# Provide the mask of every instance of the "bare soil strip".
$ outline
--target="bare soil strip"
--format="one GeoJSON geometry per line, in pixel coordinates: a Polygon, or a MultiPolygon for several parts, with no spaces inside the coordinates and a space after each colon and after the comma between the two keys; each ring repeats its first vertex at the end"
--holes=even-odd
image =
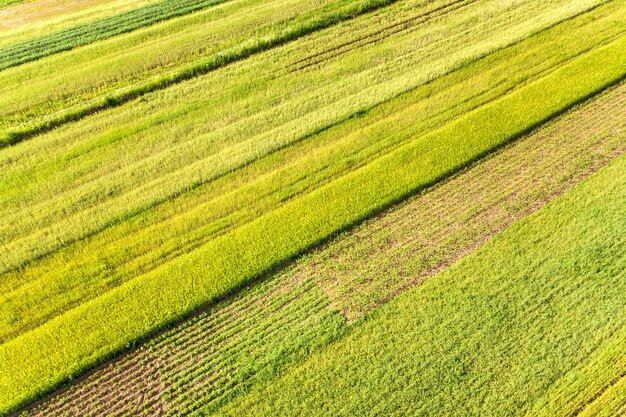
{"type": "Polygon", "coordinates": [[[542,207],[576,183],[626,151],[626,84],[622,84],[559,118],[443,183],[368,221],[266,280],[258,283],[195,317],[145,343],[137,349],[97,370],[70,387],[24,411],[23,415],[50,416],[73,415],[89,416],[156,415],[188,415],[200,410],[212,412],[256,383],[273,376],[282,368],[345,331],[345,318],[350,323],[402,291],[435,274],[478,247],[515,221],[542,207]]]}

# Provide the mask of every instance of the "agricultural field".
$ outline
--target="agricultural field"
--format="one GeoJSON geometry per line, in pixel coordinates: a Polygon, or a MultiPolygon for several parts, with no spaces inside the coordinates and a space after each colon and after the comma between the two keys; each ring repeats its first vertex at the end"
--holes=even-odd
{"type": "Polygon", "coordinates": [[[624,0],[132,0],[26,0],[0,3],[0,416],[373,415],[617,416],[626,414],[626,6],[624,0]]]}

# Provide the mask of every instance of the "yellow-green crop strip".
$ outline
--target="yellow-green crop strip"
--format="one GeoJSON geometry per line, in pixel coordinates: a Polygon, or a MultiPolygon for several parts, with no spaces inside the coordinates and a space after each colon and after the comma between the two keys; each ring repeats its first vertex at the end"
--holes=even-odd
{"type": "Polygon", "coordinates": [[[299,416],[303,415],[354,416],[458,415],[461,410],[470,415],[553,417],[578,416],[619,416],[626,405],[624,384],[626,368],[626,209],[626,156],[622,156],[541,210],[504,231],[491,242],[456,265],[388,304],[362,322],[348,335],[271,382],[215,414],[222,416],[299,416]]]}
{"type": "MultiPolygon", "coordinates": [[[[256,56],[205,76],[152,95],[5,150],[0,155],[0,165],[4,171],[0,192],[5,203],[0,208],[0,234],[5,252],[0,271],[5,272],[95,233],[153,206],[175,197],[201,184],[209,182],[275,151],[295,143],[362,110],[423,84],[497,48],[504,46],[571,14],[569,3],[562,9],[550,8],[539,14],[531,1],[520,6],[535,19],[511,26],[512,17],[522,13],[518,8],[505,13],[497,1],[454,13],[360,49],[350,50],[335,59],[329,59],[311,69],[289,70],[293,63],[311,56],[315,48],[333,48],[343,38],[367,39],[381,30],[371,22],[398,14],[397,19],[421,14],[413,7],[383,10],[386,14],[374,13],[256,56]],[[444,30],[457,35],[429,42],[415,49],[415,36],[440,36],[444,30]],[[492,31],[498,26],[506,27],[506,37],[492,31]],[[473,19],[483,15],[484,25],[476,25],[473,19]],[[450,54],[441,59],[441,49],[449,50],[450,54]],[[376,59],[381,53],[389,57],[385,60],[376,59]],[[473,48],[465,47],[472,40],[473,48]]],[[[393,24],[393,20],[384,19],[382,25],[393,24]]]]}
{"type": "Polygon", "coordinates": [[[77,25],[67,29],[0,48],[0,71],[12,67],[44,57],[85,45],[117,35],[133,31],[139,28],[197,11],[220,3],[228,0],[162,0],[156,3],[81,25],[77,25]]]}
{"type": "Polygon", "coordinates": [[[311,137],[216,181],[207,184],[104,230],[91,238],[78,241],[49,256],[3,275],[0,281],[0,341],[4,342],[87,300],[94,298],[125,282],[152,270],[259,216],[283,205],[287,200],[300,196],[398,146],[416,135],[424,133],[537,78],[548,73],[582,52],[613,37],[622,28],[614,15],[605,8],[596,10],[487,57],[319,134],[311,137]],[[547,53],[558,45],[559,55],[547,53]]]}
{"type": "MultiPolygon", "coordinates": [[[[306,4],[293,0],[272,1],[247,0],[226,3],[211,9],[162,23],[155,26],[44,59],[30,64],[0,72],[0,146],[23,140],[37,133],[144,94],[213,70],[258,52],[358,15],[396,2],[396,0],[331,0],[306,4]],[[59,66],[65,69],[63,74],[58,73],[59,66]]],[[[552,14],[553,24],[568,15],[580,13],[607,0],[585,0],[572,4],[553,0],[541,5],[528,2],[513,6],[499,5],[499,10],[510,18],[508,26],[532,26],[546,24],[539,21],[552,14]],[[535,12],[522,20],[532,6],[535,12]]],[[[402,1],[389,10],[376,13],[371,20],[371,27],[380,27],[385,23],[378,20],[383,16],[392,21],[402,24],[401,16],[409,18],[429,11],[441,14],[448,9],[469,9],[469,14],[478,7],[488,10],[494,6],[484,1],[402,1]]],[[[354,30],[362,34],[368,28],[356,26],[354,30]]],[[[343,32],[338,40],[354,38],[343,32]]],[[[436,40],[440,37],[440,33],[431,35],[436,40]]],[[[452,54],[459,52],[443,51],[452,54]]]]}
{"type": "Polygon", "coordinates": [[[123,415],[192,415],[200,409],[209,415],[254,386],[265,383],[295,361],[301,361],[312,351],[340,336],[350,325],[344,319],[353,320],[383,300],[398,293],[398,289],[435,275],[436,265],[457,259],[495,232],[541,207],[561,192],[626,151],[626,84],[621,83],[519,140],[455,177],[419,194],[349,231],[321,248],[228,298],[111,362],[33,407],[19,416],[46,417],[76,413],[86,417],[112,413],[123,415]],[[141,399],[136,396],[137,389],[143,393],[141,399]]]}
{"type": "Polygon", "coordinates": [[[430,184],[513,139],[591,95],[623,78],[626,71],[626,36],[580,56],[548,75],[500,99],[485,105],[432,132],[420,137],[354,171],[243,226],[141,277],[125,284],[50,321],[38,328],[0,346],[0,402],[2,411],[7,412],[116,352],[143,336],[228,293],[244,283],[369,215],[430,184]]]}
{"type": "Polygon", "coordinates": [[[25,0],[0,0],[0,7],[5,7],[9,5],[20,3],[24,1],[25,0]]]}
{"type": "Polygon", "coordinates": [[[0,47],[3,47],[63,30],[73,26],[87,23],[124,12],[133,9],[142,7],[160,0],[30,0],[7,7],[0,11],[0,47]]]}
{"type": "Polygon", "coordinates": [[[398,0],[326,0],[319,3],[304,3],[294,0],[266,2],[261,0],[233,2],[163,24],[127,36],[117,37],[108,42],[53,57],[47,60],[0,73],[3,94],[0,103],[0,124],[5,130],[0,138],[0,147],[16,143],[40,132],[130,100],[142,95],[197,76],[262,51],[392,3],[398,0]],[[56,70],[60,65],[66,69],[61,78],[56,70]],[[67,79],[70,72],[72,81],[68,84],[67,79]]]}

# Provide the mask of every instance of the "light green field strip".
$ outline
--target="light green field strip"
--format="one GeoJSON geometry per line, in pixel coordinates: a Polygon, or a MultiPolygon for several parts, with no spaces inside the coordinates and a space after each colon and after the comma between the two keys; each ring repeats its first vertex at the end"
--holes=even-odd
{"type": "MultiPolygon", "coordinates": [[[[620,416],[620,410],[624,411],[626,404],[625,389],[624,385],[626,373],[626,356],[624,348],[626,344],[626,333],[623,328],[602,341],[600,345],[590,352],[584,363],[563,375],[548,388],[545,393],[533,405],[531,415],[546,417],[551,416],[620,416]]],[[[622,262],[617,268],[616,274],[622,276],[626,270],[626,263],[622,262]]],[[[626,300],[622,299],[620,307],[626,306],[626,300]]],[[[626,192],[622,190],[622,197],[626,199],[626,192]]]]}
{"type": "Polygon", "coordinates": [[[613,369],[598,378],[580,380],[599,389],[625,371],[626,304],[626,156],[617,160],[542,210],[512,226],[478,251],[443,273],[388,304],[367,319],[348,336],[232,406],[218,415],[291,416],[301,415],[330,416],[388,416],[477,415],[506,416],[570,416],[571,404],[566,401],[557,403],[547,412],[537,404],[553,386],[572,373],[584,378],[589,366],[599,357],[612,358],[622,365],[621,370],[613,369]]]}
{"type": "Polygon", "coordinates": [[[492,103],[488,104],[429,134],[419,138],[374,161],[223,236],[194,251],[74,309],[0,346],[0,410],[6,413],[126,347],[135,340],[211,302],[341,230],[449,174],[524,133],[538,124],[623,77],[626,69],[626,36],[608,45],[578,57],[549,75],[492,103]]]}
{"type": "MultiPolygon", "coordinates": [[[[286,14],[290,14],[289,8],[318,8],[318,3],[289,5],[275,11],[276,17],[263,18],[255,9],[255,2],[250,0],[234,4],[228,18],[214,22],[214,14],[198,14],[150,29],[45,59],[29,65],[0,73],[0,102],[0,124],[4,137],[0,143],[8,144],[26,139],[32,134],[87,115],[96,110],[106,108],[145,93],[211,70],[226,63],[242,58],[276,43],[283,42],[328,24],[323,18],[338,8],[344,10],[352,4],[361,4],[368,9],[392,2],[392,0],[323,2],[336,4],[328,10],[301,15],[288,25],[267,25],[286,14]],[[60,66],[66,69],[62,75],[57,70],[60,66]],[[236,13],[244,20],[232,19],[236,13]]],[[[538,6],[535,14],[549,13],[562,14],[584,10],[605,0],[586,0],[573,4],[554,1],[550,11],[547,4],[538,6]]],[[[526,6],[499,4],[500,10],[510,15],[509,25],[521,22],[518,16],[526,6]]],[[[414,9],[426,1],[410,2],[402,1],[397,8],[406,7],[407,16],[421,11],[414,9]]],[[[455,7],[466,7],[471,1],[438,1],[429,2],[431,8],[450,3],[455,7]]],[[[537,16],[530,15],[528,25],[535,25],[537,16]]],[[[386,23],[373,20],[372,27],[386,23]]],[[[275,1],[269,3],[270,8],[280,3],[275,1]]],[[[268,7],[268,2],[261,2],[262,7],[268,7]]],[[[364,27],[354,29],[363,33],[364,27]]]]}
{"type": "Polygon", "coordinates": [[[603,39],[599,34],[608,35],[601,10],[559,26],[473,64],[368,112],[366,116],[353,119],[217,181],[198,188],[192,192],[103,231],[96,236],[73,244],[52,256],[13,272],[2,275],[0,285],[0,340],[5,341],[77,305],[157,267],[253,219],[378,156],[381,152],[438,126],[525,83],[539,74],[544,74],[603,39]],[[552,45],[558,45],[559,55],[545,55],[552,45]]]}
{"type": "Polygon", "coordinates": [[[568,43],[576,46],[571,53],[575,55],[583,45],[578,40],[581,33],[597,31],[598,27],[577,26],[576,36],[572,36],[573,26],[562,27],[562,37],[547,33],[443,79],[369,113],[366,118],[353,119],[346,126],[325,132],[308,144],[275,156],[266,163],[248,167],[242,174],[224,178],[216,184],[198,188],[193,193],[130,221],[109,229],[93,238],[70,246],[56,255],[16,272],[4,275],[0,287],[4,294],[0,299],[0,327],[3,338],[12,337],[78,304],[141,274],[151,270],[237,226],[281,205],[286,200],[309,190],[374,157],[383,149],[447,121],[480,104],[492,99],[529,76],[541,72],[560,61],[551,62],[538,53],[549,45],[548,39],[564,51],[568,43]],[[465,104],[457,107],[459,100],[465,104]]]}
{"type": "MultiPolygon", "coordinates": [[[[218,303],[208,310],[147,342],[24,412],[24,416],[50,417],[77,414],[83,417],[139,415],[188,415],[200,409],[205,413],[215,411],[253,386],[265,383],[288,365],[302,360],[312,351],[345,333],[346,321],[336,313],[342,311],[350,321],[423,279],[434,276],[438,270],[457,260],[517,220],[542,207],[561,193],[626,151],[626,84],[622,83],[515,142],[456,176],[369,220],[269,277],[218,303]]],[[[587,368],[603,376],[607,366],[620,368],[613,354],[587,368]]],[[[575,385],[570,388],[584,399],[594,394],[582,395],[575,385]]],[[[551,402],[563,401],[551,397],[551,402]]]]}
{"type": "Polygon", "coordinates": [[[216,410],[261,380],[266,380],[297,358],[339,336],[346,328],[343,316],[327,308],[328,300],[310,276],[303,279],[292,269],[251,287],[204,313],[157,337],[125,357],[87,378],[89,383],[79,383],[51,401],[47,401],[20,415],[46,416],[79,415],[83,417],[138,415],[183,416],[196,415],[200,409],[216,410]],[[143,392],[141,398],[136,395],[137,391],[143,392]]]}
{"type": "MultiPolygon", "coordinates": [[[[380,29],[367,19],[378,15],[369,15],[230,67],[102,114],[0,152],[0,162],[4,173],[0,187],[2,199],[0,230],[6,255],[1,261],[4,272],[74,241],[97,232],[136,213],[179,195],[198,185],[209,182],[371,106],[430,80],[438,74],[444,74],[477,54],[486,53],[506,43],[507,38],[493,31],[497,22],[511,26],[511,15],[503,12],[499,3],[476,7],[472,13],[451,14],[363,48],[354,50],[307,70],[291,72],[284,70],[309,54],[313,48],[332,48],[345,36],[358,39],[380,29]],[[420,34],[441,37],[441,43],[433,40],[416,49],[414,38],[420,34]],[[473,12],[483,16],[485,26],[475,25],[473,12]],[[460,40],[469,37],[477,42],[473,49],[460,40]],[[447,48],[458,51],[441,58],[440,50],[447,48]],[[453,27],[459,31],[457,40],[453,27]]],[[[534,26],[534,21],[524,20],[507,31],[509,41],[525,36],[534,26]]],[[[545,15],[537,15],[533,6],[527,10],[542,24],[555,18],[553,8],[545,15]]],[[[625,30],[617,18],[613,27],[619,32],[625,30]]],[[[403,17],[403,8],[384,10],[398,12],[403,17]]],[[[413,8],[405,13],[418,13],[413,8]]],[[[384,19],[385,25],[395,23],[384,19]]]]}
{"type": "Polygon", "coordinates": [[[396,206],[391,210],[364,222],[311,257],[307,270],[316,275],[317,282],[331,299],[330,306],[339,311],[351,322],[398,294],[443,270],[519,219],[539,209],[558,195],[614,158],[626,152],[626,84],[622,83],[554,121],[547,124],[464,172],[396,206]]]}
{"type": "Polygon", "coordinates": [[[325,0],[318,2],[305,2],[293,0],[241,0],[229,2],[189,16],[176,19],[125,35],[5,71],[1,72],[0,128],[9,129],[5,144],[19,140],[31,133],[84,116],[99,110],[201,74],[273,46],[391,3],[397,0],[325,0]],[[58,67],[66,68],[62,75],[57,72],[58,67]]]}
{"type": "Polygon", "coordinates": [[[0,47],[38,37],[74,26],[86,23],[160,1],[157,0],[30,0],[8,6],[0,11],[0,47]]]}
{"type": "MultiPolygon", "coordinates": [[[[41,166],[41,141],[1,152],[2,162],[21,159],[3,168],[6,175],[3,179],[3,196],[16,197],[16,203],[35,214],[42,202],[46,205],[58,205],[58,200],[45,202],[46,198],[55,195],[45,191],[52,183],[61,180],[63,188],[96,179],[95,174],[102,179],[111,175],[126,183],[124,187],[127,191],[135,187],[127,181],[133,177],[140,181],[141,164],[147,169],[145,180],[153,181],[179,167],[188,166],[202,157],[213,156],[210,166],[218,166],[217,175],[224,173],[224,164],[228,163],[232,169],[240,165],[231,154],[238,151],[236,143],[248,139],[243,157],[249,161],[254,159],[249,152],[259,153],[261,145],[252,146],[254,141],[259,142],[261,138],[247,138],[241,135],[263,134],[266,143],[275,137],[272,131],[288,122],[294,124],[297,115],[306,114],[311,108],[296,110],[310,96],[299,98],[298,90],[306,88],[317,94],[316,87],[306,83],[296,74],[290,76],[302,86],[280,102],[272,106],[272,101],[279,100],[285,93],[283,80],[272,82],[272,97],[266,97],[262,87],[268,82],[268,73],[283,71],[285,65],[293,60],[290,53],[281,52],[282,62],[268,67],[269,61],[275,58],[275,54],[266,54],[257,61],[254,70],[243,64],[237,66],[238,77],[230,77],[232,70],[220,73],[219,83],[212,77],[155,95],[148,103],[136,103],[81,123],[62,135],[51,135],[40,139],[57,141],[55,167],[48,162],[41,166]],[[97,173],[92,169],[85,172],[85,165],[93,163],[78,157],[86,153],[89,159],[97,163],[97,173]],[[131,172],[126,165],[124,154],[139,164],[131,172]],[[62,161],[69,157],[71,164],[83,172],[79,176],[62,161]],[[29,199],[27,188],[36,193],[43,192],[38,201],[29,199]],[[33,168],[44,174],[38,181],[28,181],[28,176],[36,175],[33,168]],[[288,104],[296,115],[288,114],[278,115],[288,104]],[[254,78],[258,73],[260,86],[250,85],[250,77],[254,78]],[[200,91],[188,91],[200,82],[202,87],[200,91]],[[278,116],[277,123],[266,120],[271,116],[278,116]],[[206,98],[220,93],[220,100],[206,98]],[[110,132],[104,143],[100,134],[110,132]],[[260,91],[256,94],[248,94],[248,88],[260,91]],[[25,160],[25,154],[30,154],[35,160],[25,160]],[[22,193],[16,193],[15,186],[20,186],[22,193]],[[114,147],[104,146],[107,142],[113,142],[114,147]],[[216,151],[222,151],[218,158],[223,161],[217,161],[216,151]],[[268,105],[273,111],[263,110],[268,105]],[[187,101],[181,101],[181,96],[185,96],[187,101]],[[148,117],[143,122],[139,116],[148,117]],[[68,145],[73,145],[74,149],[68,150],[68,145]],[[64,164],[66,169],[58,170],[64,164]],[[168,99],[164,103],[163,94],[168,99]],[[92,149],[95,143],[98,149],[92,149]],[[61,179],[59,173],[67,179],[61,179]],[[84,167],[77,167],[76,162],[84,167]]],[[[95,182],[84,184],[90,187],[81,198],[97,202],[100,198],[93,194],[95,182]]],[[[298,136],[294,136],[293,127],[286,126],[279,138],[289,137],[291,142],[298,140],[298,136]]],[[[186,183],[179,193],[199,179],[188,179],[178,183],[177,188],[186,183]]],[[[310,101],[309,106],[321,106],[328,101],[321,95],[319,104],[310,101]]],[[[10,240],[12,232],[4,229],[2,235],[10,240]]],[[[296,56],[308,56],[308,52],[300,50],[296,56]]],[[[294,52],[297,48],[291,47],[288,52],[294,52]]],[[[62,204],[69,209],[67,202],[62,204]]],[[[304,46],[311,46],[308,41],[304,46]]],[[[201,168],[196,164],[195,169],[201,168]]]]}
{"type": "Polygon", "coordinates": [[[73,26],[67,29],[12,44],[0,48],[0,71],[34,61],[42,58],[74,49],[146,27],[178,17],[191,14],[197,11],[218,5],[228,0],[161,0],[161,1],[83,24],[73,26]]]}

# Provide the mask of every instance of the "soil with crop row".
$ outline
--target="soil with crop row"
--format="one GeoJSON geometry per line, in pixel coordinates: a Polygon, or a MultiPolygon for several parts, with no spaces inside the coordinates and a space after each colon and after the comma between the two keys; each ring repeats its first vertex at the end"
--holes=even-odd
{"type": "Polygon", "coordinates": [[[214,411],[258,382],[270,378],[286,366],[343,333],[346,325],[404,290],[435,274],[475,249],[515,221],[537,210],[626,150],[626,84],[622,84],[552,122],[443,183],[370,220],[262,282],[249,287],[93,372],[68,388],[24,411],[22,415],[50,416],[145,415],[189,415],[199,411],[214,411]]]}

